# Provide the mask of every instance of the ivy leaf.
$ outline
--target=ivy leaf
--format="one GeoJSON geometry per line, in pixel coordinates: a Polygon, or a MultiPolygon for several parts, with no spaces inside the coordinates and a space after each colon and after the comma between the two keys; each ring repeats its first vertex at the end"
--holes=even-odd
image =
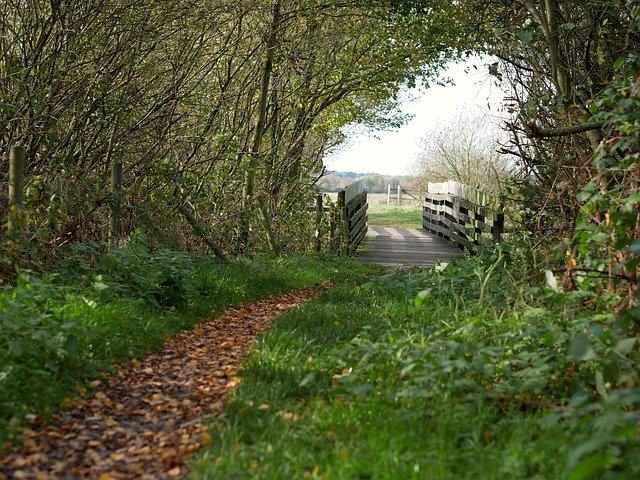
{"type": "Polygon", "coordinates": [[[569,354],[573,357],[578,361],[590,360],[596,358],[595,352],[587,335],[583,333],[579,333],[572,341],[569,347],[569,354]]]}
{"type": "Polygon", "coordinates": [[[619,341],[614,347],[614,351],[624,355],[630,353],[633,349],[636,342],[635,336],[630,338],[625,338],[619,341]]]}

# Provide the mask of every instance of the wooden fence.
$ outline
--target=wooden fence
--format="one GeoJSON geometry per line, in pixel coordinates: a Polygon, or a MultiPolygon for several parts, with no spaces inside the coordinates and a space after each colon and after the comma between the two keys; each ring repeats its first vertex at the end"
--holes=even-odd
{"type": "Polygon", "coordinates": [[[471,252],[475,251],[483,235],[490,236],[495,241],[499,241],[504,230],[504,216],[499,207],[492,208],[488,205],[496,205],[495,200],[477,189],[457,182],[429,183],[429,191],[426,195],[423,207],[423,227],[428,231],[456,243],[461,249],[466,248],[471,252]]]}
{"type": "Polygon", "coordinates": [[[346,187],[338,193],[338,200],[340,243],[340,255],[350,255],[355,252],[357,248],[366,234],[368,217],[367,212],[368,208],[367,195],[362,180],[360,180],[346,187]]]}

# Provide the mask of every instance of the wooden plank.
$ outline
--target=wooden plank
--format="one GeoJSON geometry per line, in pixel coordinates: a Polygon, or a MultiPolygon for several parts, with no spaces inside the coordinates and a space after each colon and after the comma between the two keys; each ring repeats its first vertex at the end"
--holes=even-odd
{"type": "Polygon", "coordinates": [[[365,216],[361,217],[359,221],[354,225],[350,228],[349,238],[352,240],[358,236],[362,230],[366,229],[367,221],[367,217],[365,216]]]}
{"type": "Polygon", "coordinates": [[[350,220],[350,224],[354,224],[358,222],[363,216],[367,216],[368,206],[368,204],[364,204],[358,211],[354,213],[350,220]]]}
{"type": "Polygon", "coordinates": [[[350,253],[355,253],[357,248],[365,237],[367,233],[368,228],[367,230],[366,223],[365,226],[352,242],[351,241],[350,248],[350,253]]]}
{"type": "Polygon", "coordinates": [[[434,235],[428,234],[421,230],[405,229],[396,229],[399,235],[389,235],[386,229],[379,227],[371,227],[364,239],[355,256],[364,261],[386,265],[400,265],[431,266],[441,261],[448,262],[463,256],[463,252],[449,241],[434,235]]]}
{"type": "Polygon", "coordinates": [[[345,200],[345,205],[349,203],[352,199],[364,192],[364,185],[363,180],[359,180],[349,185],[342,190],[345,194],[344,202],[345,200]]]}
{"type": "Polygon", "coordinates": [[[346,207],[348,211],[352,211],[358,208],[358,206],[364,203],[366,203],[367,199],[367,195],[366,192],[362,192],[364,193],[359,194],[351,199],[350,201],[346,203],[346,207]]]}

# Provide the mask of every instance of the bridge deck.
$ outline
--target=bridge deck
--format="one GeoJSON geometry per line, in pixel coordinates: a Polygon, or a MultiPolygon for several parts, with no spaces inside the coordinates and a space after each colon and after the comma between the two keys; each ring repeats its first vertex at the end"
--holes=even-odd
{"type": "Polygon", "coordinates": [[[395,228],[370,226],[365,238],[354,256],[366,262],[390,266],[434,266],[438,261],[447,262],[461,257],[465,254],[449,241],[429,233],[421,229],[395,228]]]}

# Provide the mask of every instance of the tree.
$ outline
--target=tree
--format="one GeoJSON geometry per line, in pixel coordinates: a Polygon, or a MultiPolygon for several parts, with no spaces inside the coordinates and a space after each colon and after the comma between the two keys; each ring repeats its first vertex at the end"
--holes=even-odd
{"type": "Polygon", "coordinates": [[[480,117],[461,113],[450,123],[435,129],[420,139],[422,151],[416,166],[418,185],[426,189],[427,183],[454,180],[497,195],[510,175],[514,166],[509,158],[497,152],[500,139],[504,137],[504,133],[495,125],[489,124],[480,117]]]}

